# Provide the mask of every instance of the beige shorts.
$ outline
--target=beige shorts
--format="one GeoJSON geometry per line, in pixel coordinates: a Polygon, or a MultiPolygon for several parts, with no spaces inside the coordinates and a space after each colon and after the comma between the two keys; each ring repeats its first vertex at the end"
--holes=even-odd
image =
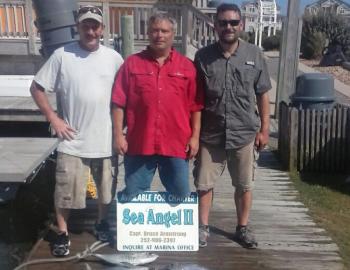
{"type": "Polygon", "coordinates": [[[57,158],[56,175],[56,183],[54,196],[55,206],[59,208],[74,209],[81,209],[86,207],[86,192],[87,184],[90,174],[95,182],[97,190],[98,198],[103,204],[109,204],[115,196],[116,188],[116,179],[118,167],[118,162],[117,157],[101,158],[82,158],[58,152],[57,158]]]}
{"type": "Polygon", "coordinates": [[[258,153],[254,146],[254,140],[253,142],[239,149],[226,150],[220,147],[205,144],[201,144],[198,156],[195,162],[193,173],[197,190],[201,190],[206,191],[214,188],[217,179],[222,175],[227,163],[228,170],[231,176],[232,184],[238,192],[243,192],[252,190],[254,183],[254,175],[256,167],[256,162],[258,158],[258,153]]]}

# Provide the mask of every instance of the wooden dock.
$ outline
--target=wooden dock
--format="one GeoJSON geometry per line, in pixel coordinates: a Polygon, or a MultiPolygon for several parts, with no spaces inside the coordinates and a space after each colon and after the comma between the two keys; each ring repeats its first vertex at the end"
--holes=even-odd
{"type": "MultiPolygon", "coordinates": [[[[196,264],[207,269],[220,269],[224,270],[241,269],[253,270],[270,269],[300,269],[335,270],[345,268],[338,254],[338,248],[324,230],[314,223],[304,205],[296,200],[297,191],[292,187],[287,173],[280,170],[279,164],[271,151],[265,150],[261,155],[257,171],[256,186],[254,193],[254,202],[251,217],[251,224],[259,243],[258,250],[246,250],[232,240],[232,235],[235,225],[235,213],[233,199],[233,192],[227,171],[215,188],[214,204],[211,217],[211,236],[207,247],[195,252],[156,252],[160,256],[156,261],[149,265],[150,269],[162,269],[159,267],[173,263],[196,264]]],[[[85,249],[87,245],[91,245],[95,240],[91,233],[97,206],[91,200],[87,209],[73,213],[71,221],[71,254],[73,255],[85,249]]],[[[27,270],[100,269],[114,269],[93,259],[76,262],[56,263],[28,266],[27,270]]],[[[27,259],[52,258],[47,242],[39,240],[29,255],[27,259]]],[[[111,212],[110,221],[115,227],[115,206],[111,212]]],[[[110,247],[104,248],[103,252],[109,253],[114,252],[110,247]]],[[[123,182],[123,170],[119,175],[119,182],[123,182]]],[[[154,181],[154,189],[159,188],[159,181],[154,181]]],[[[123,188],[120,184],[118,189],[123,188]]]]}
{"type": "Polygon", "coordinates": [[[0,182],[17,183],[25,183],[30,176],[37,174],[37,169],[55,150],[58,144],[58,139],[54,138],[24,138],[0,137],[0,182]]]}
{"type": "MultiPolygon", "coordinates": [[[[46,122],[44,115],[40,111],[31,96],[27,97],[6,97],[0,97],[0,121],[6,121],[39,122],[46,122]]],[[[56,110],[56,97],[55,93],[49,93],[48,96],[49,101],[53,109],[56,110]]]]}

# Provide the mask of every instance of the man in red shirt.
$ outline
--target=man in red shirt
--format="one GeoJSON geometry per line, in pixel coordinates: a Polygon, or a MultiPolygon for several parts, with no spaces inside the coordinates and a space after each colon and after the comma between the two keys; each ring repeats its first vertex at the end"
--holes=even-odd
{"type": "Polygon", "coordinates": [[[143,51],[129,57],[121,67],[115,82],[112,95],[112,111],[114,127],[114,147],[117,153],[124,156],[125,176],[125,187],[123,194],[131,198],[144,191],[149,190],[154,175],[157,168],[162,182],[168,192],[181,197],[189,195],[190,191],[188,178],[189,170],[188,160],[194,157],[197,153],[199,145],[200,119],[203,102],[203,94],[201,89],[197,89],[196,76],[196,71],[192,62],[172,48],[176,29],[176,21],[165,13],[154,14],[149,20],[148,25],[149,46],[143,51]],[[127,133],[125,138],[123,132],[125,122],[127,127],[127,133]]]}

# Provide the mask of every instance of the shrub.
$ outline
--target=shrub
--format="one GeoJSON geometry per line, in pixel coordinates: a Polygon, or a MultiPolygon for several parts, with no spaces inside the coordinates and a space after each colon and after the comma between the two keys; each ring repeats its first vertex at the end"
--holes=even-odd
{"type": "Polygon", "coordinates": [[[303,42],[301,48],[302,53],[304,58],[309,59],[319,59],[322,57],[323,53],[326,43],[326,37],[325,33],[319,32],[316,32],[309,34],[306,36],[302,35],[303,42]]]}
{"type": "Polygon", "coordinates": [[[311,50],[320,51],[319,45],[320,46],[322,45],[318,41],[323,41],[323,37],[325,40],[322,44],[323,47],[321,51],[324,50],[325,46],[328,45],[329,46],[340,45],[343,52],[348,57],[350,57],[350,28],[343,17],[338,15],[333,12],[327,12],[321,11],[315,15],[305,15],[303,18],[303,25],[301,47],[301,51],[305,58],[308,56],[312,58],[320,56],[318,52],[314,54],[316,56],[312,56],[311,50]]]}
{"type": "Polygon", "coordinates": [[[276,35],[272,35],[274,36],[266,37],[262,42],[262,47],[263,47],[265,51],[278,50],[279,50],[280,46],[280,37],[276,35]]]}

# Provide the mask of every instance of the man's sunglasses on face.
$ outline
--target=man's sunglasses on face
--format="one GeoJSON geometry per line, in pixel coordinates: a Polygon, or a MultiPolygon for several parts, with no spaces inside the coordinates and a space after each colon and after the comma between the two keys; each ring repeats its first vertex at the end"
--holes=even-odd
{"type": "Polygon", "coordinates": [[[98,14],[98,15],[102,16],[102,12],[99,8],[92,6],[86,6],[81,8],[80,8],[78,12],[78,15],[80,15],[84,14],[88,12],[90,12],[94,14],[98,14]]]}
{"type": "Polygon", "coordinates": [[[217,22],[220,27],[227,27],[229,25],[232,27],[238,26],[240,22],[240,20],[218,20],[217,22]]]}

